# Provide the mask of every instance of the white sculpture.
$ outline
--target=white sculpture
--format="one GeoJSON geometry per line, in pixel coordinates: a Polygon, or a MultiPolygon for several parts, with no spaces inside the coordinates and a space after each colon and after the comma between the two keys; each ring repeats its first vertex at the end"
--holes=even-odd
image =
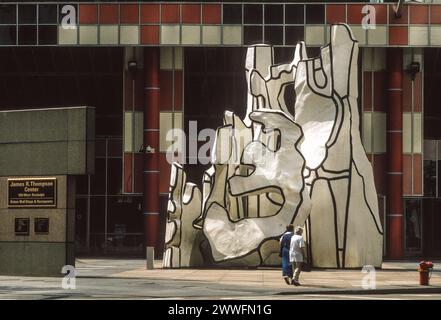
{"type": "Polygon", "coordinates": [[[199,246],[202,240],[202,236],[201,232],[192,226],[194,220],[199,216],[201,208],[201,192],[194,183],[186,183],[186,176],[181,165],[173,163],[171,172],[170,195],[168,205],[168,217],[165,240],[166,248],[164,254],[164,267],[173,268],[180,267],[199,266],[203,266],[203,260],[199,246]]]}
{"type": "Polygon", "coordinates": [[[357,99],[358,95],[357,74],[358,44],[353,38],[349,28],[344,25],[332,26],[331,43],[321,49],[321,57],[314,59],[303,59],[298,63],[295,78],[295,88],[297,96],[295,107],[295,121],[303,128],[305,139],[300,148],[305,159],[307,168],[305,180],[310,189],[312,205],[308,235],[311,257],[314,265],[322,267],[361,267],[367,264],[381,267],[382,255],[382,228],[378,212],[377,196],[374,183],[372,168],[366,156],[360,137],[357,99]]]}
{"type": "Polygon", "coordinates": [[[359,129],[357,74],[358,45],[347,25],[334,25],[331,29],[331,43],[321,48],[320,57],[307,58],[305,43],[299,43],[296,47],[293,62],[274,66],[272,48],[264,45],[248,48],[246,70],[248,88],[247,114],[243,122],[231,112],[225,112],[224,126],[218,128],[212,156],[212,167],[204,173],[202,197],[194,184],[185,184],[185,175],[179,165],[173,165],[167,232],[167,249],[163,264],[168,267],[201,265],[203,257],[199,254],[194,260],[182,257],[195,248],[201,248],[201,231],[208,242],[207,250],[214,263],[225,265],[259,266],[279,263],[277,241],[287,224],[306,225],[309,259],[314,266],[344,268],[368,265],[380,266],[382,259],[382,233],[372,169],[362,145],[359,129]],[[290,113],[284,99],[284,90],[289,84],[294,84],[296,98],[294,114],[290,113]],[[180,252],[180,262],[176,260],[174,251],[180,252]]]}
{"type": "MultiPolygon", "coordinates": [[[[207,205],[204,209],[203,231],[209,242],[214,260],[220,262],[247,257],[244,261],[250,261],[249,255],[255,254],[255,264],[261,265],[268,257],[261,252],[260,247],[267,242],[278,238],[285,230],[285,226],[290,223],[294,223],[303,225],[310,211],[310,205],[308,193],[302,177],[302,173],[305,163],[303,158],[297,146],[302,136],[301,128],[286,114],[280,111],[267,110],[251,112],[250,118],[252,122],[261,124],[263,133],[267,128],[280,130],[280,139],[279,146],[274,149],[259,141],[259,136],[253,135],[253,139],[244,149],[240,163],[235,169],[252,168],[251,172],[244,174],[236,174],[236,171],[229,171],[232,175],[221,177],[228,169],[229,164],[215,164],[215,171],[216,175],[215,184],[224,185],[228,181],[228,188],[222,188],[210,194],[206,201],[207,205]],[[229,211],[242,206],[236,202],[242,202],[250,197],[257,197],[258,206],[262,205],[266,208],[250,217],[247,215],[232,220],[229,211]],[[290,170],[286,170],[289,165],[290,170]]],[[[214,145],[218,149],[218,140],[214,145]]],[[[275,252],[278,252],[277,247],[275,242],[275,252]]],[[[248,208],[249,214],[254,210],[248,208]]],[[[239,263],[238,259],[235,264],[239,263]]]]}

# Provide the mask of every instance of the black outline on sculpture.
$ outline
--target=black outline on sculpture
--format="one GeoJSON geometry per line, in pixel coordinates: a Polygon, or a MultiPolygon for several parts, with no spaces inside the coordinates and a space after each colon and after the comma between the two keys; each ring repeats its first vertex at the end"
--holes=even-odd
{"type": "MultiPolygon", "coordinates": [[[[351,198],[351,190],[354,186],[353,176],[358,175],[362,188],[361,193],[364,204],[369,212],[379,235],[383,235],[381,223],[371,206],[366,189],[366,178],[360,171],[355,160],[353,133],[357,134],[356,148],[361,146],[363,153],[357,161],[368,161],[358,132],[353,132],[353,119],[354,113],[360,117],[351,102],[352,90],[358,94],[358,88],[354,90],[351,83],[353,62],[358,45],[349,27],[343,23],[331,26],[331,38],[334,31],[343,26],[351,42],[347,62],[347,70],[337,70],[338,73],[343,72],[347,79],[346,87],[340,88],[342,92],[338,92],[336,88],[337,82],[334,67],[334,45],[333,40],[321,48],[319,56],[314,58],[307,57],[305,43],[301,42],[297,44],[293,60],[289,63],[273,64],[273,48],[268,46],[255,46],[252,50],[254,63],[253,67],[257,65],[257,50],[262,47],[270,50],[270,55],[265,58],[271,62],[269,66],[269,75],[265,78],[258,69],[246,67],[249,95],[256,103],[246,117],[251,121],[249,125],[241,124],[251,132],[251,141],[243,145],[239,163],[214,163],[203,175],[203,186],[209,185],[209,192],[202,195],[200,216],[193,221],[193,229],[204,230],[204,222],[208,212],[217,206],[225,213],[227,222],[234,224],[247,219],[257,220],[265,219],[270,221],[282,211],[287,200],[284,191],[275,180],[273,185],[251,189],[238,193],[232,191],[231,181],[236,177],[248,178],[252,176],[256,170],[256,164],[245,163],[244,158],[246,148],[261,144],[263,149],[274,153],[278,152],[283,134],[278,128],[269,128],[278,132],[278,139],[273,150],[256,136],[257,125],[261,133],[267,134],[269,129],[264,122],[253,119],[253,114],[261,113],[282,115],[300,130],[300,135],[293,146],[303,160],[302,171],[303,181],[298,195],[300,199],[292,216],[291,223],[294,222],[304,202],[304,192],[308,189],[309,198],[313,199],[316,182],[325,181],[332,204],[335,251],[335,268],[346,268],[348,232],[351,198]],[[296,122],[298,98],[294,107],[294,114],[291,114],[285,104],[281,103],[286,87],[293,83],[296,97],[302,96],[297,91],[297,86],[305,87],[317,96],[327,99],[330,103],[324,107],[332,107],[334,113],[332,125],[327,132],[326,140],[320,143],[320,162],[312,168],[308,165],[308,160],[301,151],[301,144],[306,140],[302,125],[296,122]],[[348,168],[327,168],[330,152],[335,153],[339,139],[342,135],[348,140],[349,154],[343,154],[344,163],[348,168]],[[243,207],[249,212],[249,196],[257,196],[257,217],[251,217],[244,211],[244,215],[235,220],[231,217],[228,208],[231,201],[235,201],[237,210],[243,207]],[[347,190],[339,200],[344,200],[344,209],[340,208],[344,214],[344,221],[339,221],[335,185],[334,181],[344,181],[347,190]],[[277,208],[276,212],[266,216],[260,216],[261,195],[277,208]],[[292,73],[293,80],[274,85],[278,91],[272,96],[268,84],[292,73]],[[219,175],[226,180],[220,182],[223,186],[223,193],[217,196],[218,200],[210,201],[213,197],[219,175]],[[297,82],[299,69],[303,71],[305,78],[297,82]],[[280,203],[270,197],[276,194],[282,197],[280,203]],[[329,71],[325,67],[324,56],[329,60],[329,71]],[[271,105],[271,97],[275,98],[276,105],[271,105]],[[343,229],[343,235],[339,234],[339,224],[343,229]],[[323,80],[318,80],[319,71],[323,80]],[[348,108],[348,115],[344,109],[348,108]]],[[[262,264],[269,257],[262,257],[261,247],[269,241],[278,240],[281,234],[265,236],[255,248],[244,254],[216,261],[212,255],[215,264],[224,265],[247,264],[247,258],[256,255],[253,266],[262,264]]],[[[312,243],[315,225],[310,213],[305,223],[308,246],[308,259],[314,263],[314,256],[313,244],[317,248],[321,245],[312,243]]],[[[221,131],[234,130],[236,126],[234,114],[228,114],[230,123],[226,123],[227,112],[223,124],[216,132],[216,142],[221,138],[221,131]]],[[[229,142],[229,154],[221,159],[237,157],[238,143],[233,134],[229,142]]],[[[182,180],[181,190],[183,194],[188,185],[182,180]]],[[[170,187],[170,202],[175,189],[176,185],[170,187]]],[[[209,252],[214,253],[209,240],[207,241],[209,252]]],[[[196,186],[192,184],[190,203],[196,186]]],[[[302,109],[314,107],[306,104],[302,109]]],[[[179,228],[175,223],[175,234],[179,228]]],[[[202,242],[198,246],[202,251],[202,242]]],[[[372,167],[368,173],[372,175],[372,167]]],[[[354,70],[356,76],[359,70],[354,70]]]]}

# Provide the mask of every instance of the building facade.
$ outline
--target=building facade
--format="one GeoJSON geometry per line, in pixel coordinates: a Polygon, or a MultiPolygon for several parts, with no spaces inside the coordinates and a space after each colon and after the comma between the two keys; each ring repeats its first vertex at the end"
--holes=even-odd
{"type": "MultiPolygon", "coordinates": [[[[309,56],[317,55],[319,47],[329,42],[330,24],[347,23],[361,46],[359,58],[359,92],[360,128],[365,149],[373,166],[385,241],[384,256],[391,259],[422,256],[441,258],[441,206],[439,172],[441,168],[440,91],[437,87],[441,78],[441,3],[371,3],[367,1],[351,2],[213,2],[83,2],[5,2],[0,5],[0,81],[3,90],[0,99],[0,109],[15,109],[85,105],[96,107],[95,174],[77,178],[76,246],[79,253],[118,254],[143,254],[145,245],[153,246],[160,254],[163,244],[171,168],[166,156],[173,141],[166,136],[173,129],[183,129],[188,138],[206,128],[215,128],[222,124],[223,110],[228,109],[243,117],[246,110],[245,56],[247,46],[260,43],[274,45],[276,62],[289,62],[296,42],[306,41],[309,56]]],[[[202,181],[202,172],[207,168],[189,151],[184,153],[173,152],[169,157],[184,162],[190,181],[202,181]]]]}

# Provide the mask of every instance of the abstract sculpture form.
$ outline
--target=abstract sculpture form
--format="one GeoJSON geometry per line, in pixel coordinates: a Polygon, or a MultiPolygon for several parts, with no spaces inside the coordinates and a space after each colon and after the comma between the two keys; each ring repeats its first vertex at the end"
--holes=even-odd
{"type": "Polygon", "coordinates": [[[203,257],[209,256],[212,263],[227,266],[255,266],[279,264],[278,240],[287,224],[305,225],[309,259],[315,267],[353,268],[366,265],[381,266],[383,238],[372,168],[367,158],[361,141],[359,129],[357,74],[358,44],[347,25],[332,25],[330,43],[322,48],[318,58],[307,58],[305,43],[299,43],[296,47],[293,61],[287,64],[274,65],[272,47],[263,45],[248,48],[246,63],[246,75],[248,87],[247,113],[244,122],[228,110],[224,117],[224,125],[217,129],[212,154],[212,166],[204,173],[202,194],[195,184],[186,183],[183,168],[175,163],[172,170],[164,261],[165,267],[181,267],[198,266],[208,263],[203,257]],[[284,99],[287,85],[294,85],[295,97],[294,110],[290,111],[284,99]]]}

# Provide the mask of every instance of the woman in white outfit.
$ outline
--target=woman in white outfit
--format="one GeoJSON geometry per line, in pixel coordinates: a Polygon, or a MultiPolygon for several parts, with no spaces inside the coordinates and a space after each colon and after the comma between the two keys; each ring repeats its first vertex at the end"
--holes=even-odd
{"type": "Polygon", "coordinates": [[[290,263],[291,261],[294,271],[294,276],[291,284],[298,286],[300,285],[299,281],[299,277],[304,259],[305,255],[305,245],[304,240],[302,236],[304,230],[300,227],[296,227],[293,235],[291,239],[290,250],[289,254],[290,258],[290,263]]]}

